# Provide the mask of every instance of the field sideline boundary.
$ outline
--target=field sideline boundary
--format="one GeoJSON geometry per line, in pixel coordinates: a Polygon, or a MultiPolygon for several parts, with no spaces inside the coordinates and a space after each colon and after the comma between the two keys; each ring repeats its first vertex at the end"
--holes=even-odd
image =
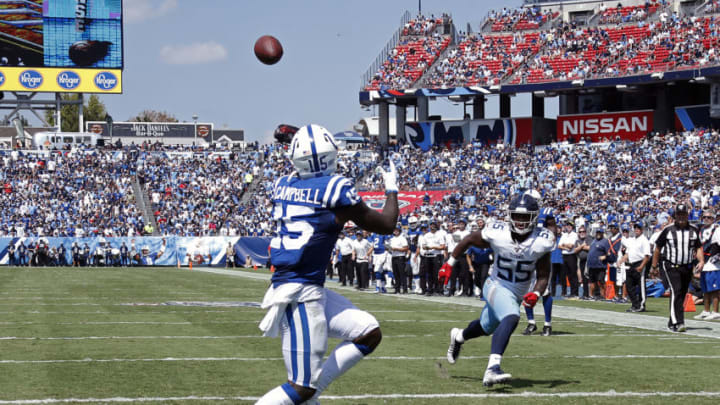
{"type": "MultiPolygon", "coordinates": [[[[555,305],[552,312],[554,317],[626,327],[671,333],[666,329],[667,321],[665,317],[608,311],[595,309],[555,305]]],[[[481,308],[484,306],[484,302],[473,297],[430,297],[410,294],[406,295],[385,294],[381,296],[391,299],[424,301],[481,308]]],[[[687,319],[685,323],[689,330],[683,334],[715,339],[720,339],[720,323],[687,319]]],[[[196,271],[252,279],[260,281],[270,281],[270,274],[264,273],[253,273],[244,271],[208,268],[196,268],[191,271],[196,271]]],[[[326,283],[327,288],[338,291],[357,291],[353,288],[338,286],[334,282],[326,283]]],[[[537,305],[536,314],[543,314],[542,305],[537,305]]],[[[469,316],[468,321],[473,320],[469,316]]]]}

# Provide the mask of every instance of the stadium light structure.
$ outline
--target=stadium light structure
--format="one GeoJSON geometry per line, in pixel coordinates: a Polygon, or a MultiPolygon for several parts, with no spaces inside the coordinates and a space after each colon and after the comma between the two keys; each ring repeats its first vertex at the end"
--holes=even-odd
{"type": "Polygon", "coordinates": [[[196,113],[192,115],[192,118],[194,122],[194,141],[196,148],[197,146],[197,124],[198,116],[196,113]]]}

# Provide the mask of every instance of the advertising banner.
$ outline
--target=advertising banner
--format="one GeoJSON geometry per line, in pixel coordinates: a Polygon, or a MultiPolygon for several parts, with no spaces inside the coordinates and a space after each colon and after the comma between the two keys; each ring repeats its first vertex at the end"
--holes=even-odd
{"type": "Polygon", "coordinates": [[[0,67],[0,91],[63,92],[102,93],[122,93],[122,72],[118,69],[103,70],[91,69],[45,68],[34,69],[14,67],[0,67]]]}
{"type": "MultiPolygon", "coordinates": [[[[426,201],[431,204],[442,200],[444,196],[454,192],[453,190],[432,190],[434,191],[398,192],[398,202],[401,214],[412,213],[426,201]]],[[[376,210],[382,210],[386,197],[384,192],[358,192],[365,204],[376,210]]]]}
{"type": "Polygon", "coordinates": [[[636,141],[641,139],[653,130],[653,111],[649,110],[639,111],[573,115],[557,116],[557,141],[561,142],[565,141],[578,142],[581,137],[589,139],[593,142],[601,142],[605,140],[614,140],[618,137],[623,140],[636,141]]]}
{"type": "Polygon", "coordinates": [[[121,73],[123,59],[122,0],[0,0],[0,65],[0,91],[75,92],[102,93],[122,93],[121,73]]]}
{"type": "Polygon", "coordinates": [[[72,265],[73,261],[72,249],[76,244],[79,248],[82,256],[81,264],[95,266],[132,265],[141,266],[187,266],[192,259],[194,266],[224,266],[227,259],[228,246],[232,247],[236,265],[244,265],[248,256],[254,265],[265,266],[269,258],[268,249],[270,238],[259,237],[168,237],[89,237],[85,238],[53,237],[34,238],[4,237],[0,238],[0,265],[24,265],[31,261],[35,255],[35,262],[30,265],[72,265]],[[51,264],[50,254],[59,251],[61,245],[65,252],[64,257],[53,258],[56,262],[51,264]],[[126,262],[122,262],[121,252],[126,247],[128,258],[126,262]],[[36,249],[41,240],[48,245],[46,249],[36,249]],[[21,258],[19,251],[25,251],[26,255],[21,258]]]}
{"type": "Polygon", "coordinates": [[[513,146],[532,143],[532,118],[518,118],[514,119],[476,120],[409,122],[405,126],[406,143],[414,147],[426,151],[435,145],[446,145],[476,143],[487,145],[503,144],[513,146]]]}
{"type": "MultiPolygon", "coordinates": [[[[112,137],[146,137],[169,138],[194,138],[197,131],[197,137],[210,141],[212,137],[213,127],[213,123],[181,123],[159,122],[114,122],[112,137]]],[[[108,128],[107,123],[103,121],[90,121],[86,123],[86,131],[109,137],[110,135],[108,128]]]]}

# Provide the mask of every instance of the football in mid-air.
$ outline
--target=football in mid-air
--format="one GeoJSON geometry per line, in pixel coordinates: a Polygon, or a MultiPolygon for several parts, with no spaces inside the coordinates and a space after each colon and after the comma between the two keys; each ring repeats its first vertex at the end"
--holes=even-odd
{"type": "Polygon", "coordinates": [[[257,58],[263,63],[268,65],[272,65],[278,62],[281,58],[283,54],[283,49],[281,44],[274,36],[264,35],[257,39],[254,46],[254,52],[257,58]]]}

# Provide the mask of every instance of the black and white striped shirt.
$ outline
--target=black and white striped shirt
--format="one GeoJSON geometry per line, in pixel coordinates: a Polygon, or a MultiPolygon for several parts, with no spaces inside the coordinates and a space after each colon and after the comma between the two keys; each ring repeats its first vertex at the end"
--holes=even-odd
{"type": "Polygon", "coordinates": [[[656,247],[661,249],[664,254],[664,260],[669,261],[673,266],[688,265],[695,259],[696,250],[701,247],[700,236],[697,228],[691,225],[684,229],[680,229],[675,225],[671,225],[664,229],[657,238],[656,247]]]}

